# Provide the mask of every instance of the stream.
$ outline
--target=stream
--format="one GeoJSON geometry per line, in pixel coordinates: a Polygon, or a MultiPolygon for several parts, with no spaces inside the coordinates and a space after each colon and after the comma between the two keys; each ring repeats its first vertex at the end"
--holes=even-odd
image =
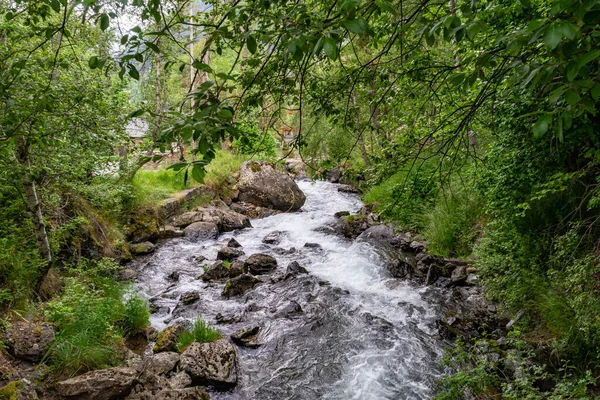
{"type": "Polygon", "coordinates": [[[424,300],[424,290],[408,282],[391,278],[377,249],[368,243],[348,240],[316,229],[334,223],[334,212],[345,210],[356,213],[363,205],[355,195],[337,192],[337,185],[326,182],[299,181],[299,185],[308,199],[300,212],[279,214],[251,221],[253,228],[223,234],[216,240],[194,243],[182,238],[162,241],[154,254],[135,260],[141,272],[135,287],[149,299],[156,311],[151,318],[152,325],[160,331],[176,319],[192,320],[200,316],[210,324],[218,327],[225,338],[238,329],[259,324],[258,348],[236,347],[238,358],[238,385],[231,392],[211,392],[211,399],[341,399],[426,399],[432,397],[435,380],[443,374],[439,367],[442,345],[435,335],[436,306],[424,300]],[[203,282],[199,277],[203,273],[202,265],[214,262],[218,251],[232,236],[240,243],[245,254],[264,253],[274,256],[278,262],[277,273],[284,273],[289,262],[296,261],[310,272],[293,278],[264,283],[240,296],[227,299],[221,296],[224,284],[203,282]],[[179,296],[190,291],[198,291],[201,299],[190,305],[179,305],[179,296]],[[279,244],[264,244],[262,239],[273,231],[285,232],[279,244]],[[174,271],[179,273],[178,282],[169,277],[174,271]],[[197,256],[204,256],[207,260],[199,264],[197,256]]]}

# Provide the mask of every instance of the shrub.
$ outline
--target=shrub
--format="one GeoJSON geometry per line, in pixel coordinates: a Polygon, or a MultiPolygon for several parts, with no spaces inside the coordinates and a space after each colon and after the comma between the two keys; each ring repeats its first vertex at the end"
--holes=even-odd
{"type": "Polygon", "coordinates": [[[219,330],[211,327],[202,319],[200,318],[195,320],[191,329],[185,329],[179,334],[176,346],[177,346],[178,351],[183,352],[188,346],[194,342],[205,343],[212,342],[222,337],[219,330]]]}

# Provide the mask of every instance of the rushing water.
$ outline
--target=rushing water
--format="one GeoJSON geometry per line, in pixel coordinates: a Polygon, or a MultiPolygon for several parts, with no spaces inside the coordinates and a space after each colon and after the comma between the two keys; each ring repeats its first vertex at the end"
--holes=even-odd
{"type": "Polygon", "coordinates": [[[142,272],[136,285],[159,309],[152,317],[152,325],[160,330],[176,318],[193,319],[200,315],[211,324],[216,324],[217,313],[233,322],[218,324],[224,336],[249,325],[261,326],[258,338],[261,346],[255,349],[238,347],[239,383],[232,392],[211,394],[212,399],[423,399],[431,397],[433,384],[440,373],[438,366],[441,348],[434,336],[435,307],[422,300],[420,289],[406,282],[391,279],[385,268],[384,260],[371,244],[349,240],[314,230],[334,222],[333,213],[344,210],[355,212],[363,205],[355,196],[337,192],[336,184],[302,181],[299,185],[308,198],[301,212],[282,214],[252,221],[253,228],[222,235],[215,241],[192,243],[184,239],[174,239],[164,242],[154,254],[139,261],[142,272]],[[296,278],[263,283],[238,298],[224,299],[221,294],[224,284],[214,283],[208,284],[198,279],[203,270],[196,257],[202,255],[212,262],[218,251],[231,236],[236,238],[247,256],[259,252],[273,255],[278,261],[278,272],[283,272],[290,261],[297,261],[309,271],[309,275],[300,275],[296,278]],[[188,306],[178,305],[179,295],[192,290],[201,292],[200,300],[188,306]],[[274,230],[286,232],[278,245],[263,244],[262,239],[274,230]],[[181,274],[176,283],[168,277],[175,270],[181,274]],[[307,243],[319,243],[321,248],[303,247],[307,243]],[[295,247],[295,252],[285,251],[295,247]]]}

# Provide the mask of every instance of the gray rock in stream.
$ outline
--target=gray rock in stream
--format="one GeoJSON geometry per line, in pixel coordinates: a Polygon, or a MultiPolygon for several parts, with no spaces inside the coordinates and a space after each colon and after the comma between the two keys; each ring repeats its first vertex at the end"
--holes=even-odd
{"type": "Polygon", "coordinates": [[[231,338],[233,342],[240,346],[248,347],[252,348],[260,346],[260,342],[259,344],[256,337],[259,331],[259,326],[252,326],[244,328],[238,330],[231,335],[231,338]]]}
{"type": "Polygon", "coordinates": [[[235,349],[231,343],[225,339],[221,339],[210,343],[192,343],[181,355],[181,368],[192,377],[193,384],[198,385],[208,385],[220,389],[229,389],[237,384],[237,373],[236,354],[235,349]]]}
{"type": "Polygon", "coordinates": [[[185,228],[185,237],[192,241],[196,242],[205,240],[216,239],[218,236],[219,232],[216,224],[211,222],[194,222],[185,228]]]}
{"type": "Polygon", "coordinates": [[[287,266],[285,278],[288,279],[288,278],[296,276],[300,274],[306,274],[309,272],[297,262],[293,261],[287,266]]]}
{"type": "Polygon", "coordinates": [[[270,273],[274,271],[277,267],[277,261],[272,256],[265,254],[258,253],[250,256],[245,262],[245,267],[248,272],[253,275],[261,275],[270,273]]]}
{"type": "Polygon", "coordinates": [[[242,256],[245,254],[242,250],[235,248],[227,247],[223,247],[218,251],[217,258],[218,260],[233,261],[233,260],[242,256]]]}
{"type": "Polygon", "coordinates": [[[290,175],[277,169],[273,164],[255,161],[247,161],[241,165],[239,181],[235,187],[239,192],[237,199],[238,201],[251,203],[260,206],[282,211],[295,211],[300,209],[304,205],[306,198],[304,194],[290,175]]]}
{"type": "Polygon", "coordinates": [[[228,280],[222,293],[223,297],[229,297],[242,295],[247,291],[251,289],[256,285],[262,281],[249,274],[243,274],[235,278],[228,280]]]}
{"type": "Polygon", "coordinates": [[[279,231],[273,231],[263,238],[262,242],[268,244],[279,244],[284,234],[283,232],[279,231]]]}

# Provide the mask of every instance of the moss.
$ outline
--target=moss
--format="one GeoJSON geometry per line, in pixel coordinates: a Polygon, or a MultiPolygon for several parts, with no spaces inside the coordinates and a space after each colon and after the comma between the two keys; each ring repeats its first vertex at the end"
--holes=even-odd
{"type": "Polygon", "coordinates": [[[5,400],[16,400],[18,399],[18,395],[20,391],[20,381],[15,381],[8,384],[2,388],[0,390],[0,399],[5,400]]]}

